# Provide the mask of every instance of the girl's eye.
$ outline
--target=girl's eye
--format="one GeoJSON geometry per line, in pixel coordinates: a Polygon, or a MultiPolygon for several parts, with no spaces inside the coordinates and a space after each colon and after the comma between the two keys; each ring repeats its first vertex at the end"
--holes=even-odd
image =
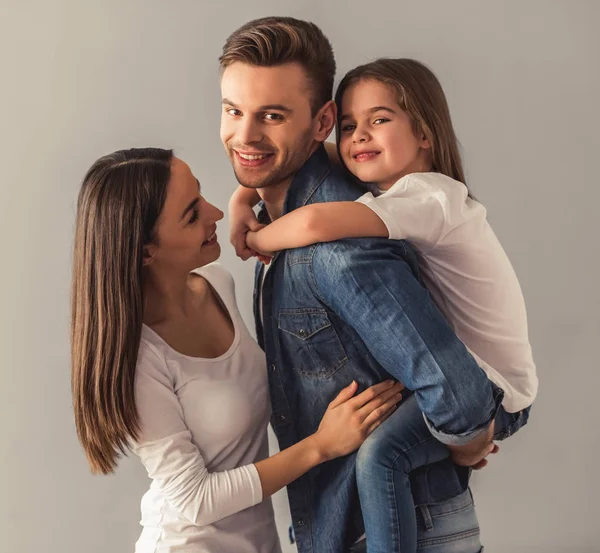
{"type": "Polygon", "coordinates": [[[374,122],[374,124],[379,124],[390,121],[388,120],[390,119],[383,118],[377,118],[374,122]]]}
{"type": "Polygon", "coordinates": [[[197,207],[192,210],[192,213],[189,220],[189,224],[193,224],[194,223],[198,220],[199,214],[197,207]]]}
{"type": "Polygon", "coordinates": [[[356,127],[357,126],[349,124],[341,127],[342,132],[349,132],[353,131],[356,127]]]}

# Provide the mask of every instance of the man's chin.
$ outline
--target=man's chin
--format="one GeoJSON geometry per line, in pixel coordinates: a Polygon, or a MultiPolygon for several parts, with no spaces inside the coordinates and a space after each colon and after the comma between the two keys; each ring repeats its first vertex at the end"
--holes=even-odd
{"type": "Polygon", "coordinates": [[[246,188],[255,189],[264,188],[270,186],[275,183],[270,175],[252,175],[244,174],[244,171],[239,171],[234,169],[234,173],[239,184],[246,188]]]}

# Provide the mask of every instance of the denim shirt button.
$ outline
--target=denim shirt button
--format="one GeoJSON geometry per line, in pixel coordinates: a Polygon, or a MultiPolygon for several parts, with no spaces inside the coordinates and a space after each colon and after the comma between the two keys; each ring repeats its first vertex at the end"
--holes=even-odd
{"type": "Polygon", "coordinates": [[[284,415],[280,415],[279,417],[280,421],[285,422],[287,420],[285,416],[284,415]]]}
{"type": "Polygon", "coordinates": [[[304,526],[305,523],[303,519],[298,519],[296,522],[297,526],[304,526]]]}
{"type": "Polygon", "coordinates": [[[276,370],[276,368],[274,364],[272,366],[271,364],[271,369],[274,373],[276,370]]]}
{"type": "Polygon", "coordinates": [[[298,331],[300,336],[305,337],[306,335],[306,331],[303,329],[301,329],[298,331]]]}

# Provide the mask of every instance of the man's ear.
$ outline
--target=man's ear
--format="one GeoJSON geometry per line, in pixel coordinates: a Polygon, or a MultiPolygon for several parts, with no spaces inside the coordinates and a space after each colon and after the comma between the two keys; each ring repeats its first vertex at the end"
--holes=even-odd
{"type": "Polygon", "coordinates": [[[154,260],[156,253],[157,249],[154,244],[148,244],[143,247],[143,266],[147,266],[151,264],[154,260]]]}
{"type": "Polygon", "coordinates": [[[335,126],[337,115],[337,107],[334,101],[331,100],[324,104],[318,112],[314,119],[315,123],[314,132],[314,139],[319,142],[324,142],[331,133],[335,126]]]}

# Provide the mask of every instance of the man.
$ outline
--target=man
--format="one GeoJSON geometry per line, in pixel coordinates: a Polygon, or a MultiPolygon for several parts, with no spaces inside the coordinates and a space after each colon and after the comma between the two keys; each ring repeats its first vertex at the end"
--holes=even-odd
{"type": "MultiPolygon", "coordinates": [[[[272,424],[282,449],[286,448],[314,431],[331,398],[354,378],[363,388],[393,375],[414,389],[432,432],[442,442],[456,445],[455,453],[472,465],[489,453],[493,416],[501,398],[483,394],[480,405],[462,406],[445,393],[445,376],[478,367],[457,337],[452,333],[417,279],[416,256],[406,243],[371,238],[324,244],[283,252],[274,258],[268,271],[257,268],[255,292],[255,311],[258,339],[267,356],[273,413],[272,424]]],[[[230,36],[224,47],[221,62],[222,117],[221,137],[240,185],[257,190],[264,204],[260,217],[265,223],[307,203],[356,199],[363,192],[338,168],[331,165],[322,144],[335,126],[336,110],[331,98],[336,64],[330,44],[316,25],[290,18],[266,18],[248,23],[230,36]]],[[[364,532],[356,489],[353,455],[322,465],[287,487],[298,552],[323,553],[364,550],[364,532]]],[[[414,472],[411,488],[418,512],[421,551],[441,541],[453,541],[453,551],[474,553],[480,550],[477,521],[467,485],[468,471],[455,467],[449,460],[414,472]]],[[[483,390],[488,379],[482,374],[466,385],[483,390]]]]}

